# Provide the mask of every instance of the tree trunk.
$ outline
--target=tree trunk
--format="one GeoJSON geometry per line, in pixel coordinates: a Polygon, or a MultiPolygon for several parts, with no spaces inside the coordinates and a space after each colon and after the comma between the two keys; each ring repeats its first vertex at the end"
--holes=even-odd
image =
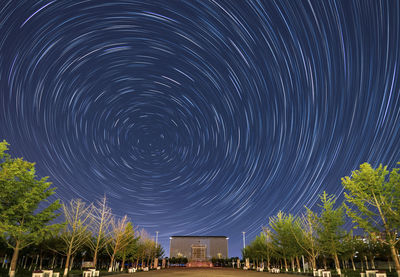
{"type": "Polygon", "coordinates": [[[323,260],[324,269],[327,270],[327,261],[325,256],[324,255],[323,260]]]}
{"type": "Polygon", "coordinates": [[[366,268],[367,271],[369,268],[367,256],[364,256],[365,260],[366,268]]]}
{"type": "Polygon", "coordinates": [[[113,254],[112,254],[110,263],[109,267],[108,272],[111,272],[112,271],[115,254],[115,250],[113,254]]]}
{"type": "Polygon", "coordinates": [[[293,273],[295,270],[295,266],[294,259],[292,256],[291,261],[291,265],[293,273]]]}
{"type": "Polygon", "coordinates": [[[28,254],[25,259],[24,268],[25,269],[26,269],[27,263],[27,261],[29,257],[28,254]]]}
{"type": "Polygon", "coordinates": [[[51,265],[51,269],[54,269],[54,265],[56,256],[54,255],[53,254],[52,264],[51,265]]]}
{"type": "Polygon", "coordinates": [[[374,258],[375,257],[371,256],[371,265],[372,269],[375,269],[375,265],[374,258]]]}
{"type": "Polygon", "coordinates": [[[36,270],[39,258],[39,255],[36,255],[36,259],[34,269],[36,270]]]}
{"type": "Polygon", "coordinates": [[[284,258],[285,269],[286,273],[288,271],[288,267],[286,258],[284,258]]]}
{"type": "Polygon", "coordinates": [[[75,256],[72,256],[71,259],[69,270],[71,271],[73,267],[74,259],[75,256]]]}
{"type": "Polygon", "coordinates": [[[393,243],[390,243],[390,248],[392,256],[392,259],[394,262],[398,277],[400,277],[400,264],[399,259],[397,255],[396,250],[393,243]]]}
{"type": "Polygon", "coordinates": [[[338,258],[337,253],[334,254],[334,258],[336,269],[338,274],[341,275],[341,270],[340,263],[338,258]]]}
{"type": "Polygon", "coordinates": [[[296,256],[297,270],[299,272],[301,272],[301,268],[298,256],[296,256]]]}
{"type": "Polygon", "coordinates": [[[41,253],[40,258],[39,269],[42,270],[43,256],[41,253]]]}
{"type": "Polygon", "coordinates": [[[63,276],[66,277],[68,275],[69,265],[71,254],[71,248],[68,252],[66,259],[64,272],[63,276]]]}
{"type": "Polygon", "coordinates": [[[354,263],[353,256],[350,257],[351,260],[353,271],[356,271],[356,268],[354,263]]]}
{"type": "Polygon", "coordinates": [[[16,243],[11,261],[10,269],[9,274],[10,277],[15,277],[15,273],[18,257],[19,251],[20,241],[17,240],[16,243]]]}
{"type": "Polygon", "coordinates": [[[121,271],[125,270],[124,269],[125,259],[126,258],[125,255],[125,253],[122,258],[122,263],[120,272],[121,271]]]}

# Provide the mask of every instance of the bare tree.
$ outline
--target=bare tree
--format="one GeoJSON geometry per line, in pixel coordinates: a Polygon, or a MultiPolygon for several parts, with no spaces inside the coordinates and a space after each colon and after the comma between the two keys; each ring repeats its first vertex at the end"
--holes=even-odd
{"type": "Polygon", "coordinates": [[[111,220],[111,225],[110,242],[107,248],[107,251],[111,259],[109,269],[108,271],[111,272],[113,268],[113,264],[115,259],[116,254],[124,249],[128,246],[130,242],[134,239],[135,235],[132,225],[128,220],[126,214],[124,217],[116,221],[115,219],[111,220]]]}
{"type": "Polygon", "coordinates": [[[307,253],[311,262],[313,270],[317,269],[316,263],[316,259],[319,254],[319,250],[316,237],[316,232],[314,228],[317,224],[317,217],[310,209],[306,208],[307,209],[306,214],[302,215],[303,216],[294,222],[298,225],[298,229],[302,232],[300,233],[293,233],[299,246],[307,253]]]}
{"type": "Polygon", "coordinates": [[[90,231],[92,232],[94,239],[89,241],[88,245],[93,252],[93,266],[96,267],[98,255],[98,252],[105,248],[110,241],[111,235],[110,237],[111,228],[110,228],[113,217],[111,209],[107,205],[107,200],[105,195],[100,201],[97,201],[97,205],[93,207],[93,212],[92,210],[91,216],[90,231]]]}
{"type": "Polygon", "coordinates": [[[65,227],[62,231],[60,236],[63,241],[65,245],[64,252],[63,254],[66,255],[66,260],[65,264],[64,277],[68,276],[68,271],[70,264],[70,260],[74,255],[83,245],[87,243],[90,237],[90,233],[88,231],[88,224],[90,220],[91,216],[92,208],[92,204],[88,205],[80,199],[73,199],[68,203],[63,203],[62,206],[63,212],[65,219],[65,227]]]}

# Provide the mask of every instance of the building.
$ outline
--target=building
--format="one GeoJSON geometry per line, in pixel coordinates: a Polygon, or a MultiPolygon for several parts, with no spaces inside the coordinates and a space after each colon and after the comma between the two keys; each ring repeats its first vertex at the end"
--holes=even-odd
{"type": "Polygon", "coordinates": [[[170,257],[186,257],[190,261],[198,261],[198,262],[211,260],[209,259],[214,258],[228,258],[228,237],[224,236],[171,236],[170,239],[170,257]]]}

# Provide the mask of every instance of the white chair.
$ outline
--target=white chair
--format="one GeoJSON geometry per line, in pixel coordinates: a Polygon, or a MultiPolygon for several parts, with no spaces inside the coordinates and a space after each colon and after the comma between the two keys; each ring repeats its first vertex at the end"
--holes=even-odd
{"type": "Polygon", "coordinates": [[[366,277],[375,277],[377,272],[379,271],[377,270],[366,270],[366,277]]]}
{"type": "Polygon", "coordinates": [[[44,273],[32,273],[32,277],[44,277],[44,273]]]}
{"type": "Polygon", "coordinates": [[[249,269],[245,266],[244,265],[243,270],[247,270],[249,269]]]}
{"type": "Polygon", "coordinates": [[[264,271],[264,267],[257,267],[257,271],[262,272],[264,271]]]}
{"type": "Polygon", "coordinates": [[[376,275],[376,277],[387,277],[387,274],[384,272],[377,272],[376,275]]]}
{"type": "Polygon", "coordinates": [[[145,267],[144,269],[143,267],[143,271],[149,271],[149,267],[145,267]]]}
{"type": "Polygon", "coordinates": [[[159,266],[158,265],[156,269],[159,270],[162,268],[159,266]]]}
{"type": "Polygon", "coordinates": [[[322,276],[325,277],[331,277],[331,271],[322,271],[322,276]]]}
{"type": "Polygon", "coordinates": [[[90,270],[86,271],[83,271],[83,272],[82,275],[83,273],[82,277],[92,277],[92,271],[90,270]]]}
{"type": "Polygon", "coordinates": [[[313,275],[314,277],[318,276],[318,271],[317,270],[313,270],[313,275]]]}
{"type": "Polygon", "coordinates": [[[44,275],[42,276],[47,277],[52,277],[53,275],[53,270],[42,270],[44,275]]]}

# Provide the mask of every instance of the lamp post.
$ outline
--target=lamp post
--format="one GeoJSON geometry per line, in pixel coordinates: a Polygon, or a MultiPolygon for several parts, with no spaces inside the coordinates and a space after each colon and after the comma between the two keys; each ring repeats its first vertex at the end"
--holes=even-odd
{"type": "Polygon", "coordinates": [[[158,245],[158,235],[159,231],[156,231],[156,248],[158,245]]]}
{"type": "Polygon", "coordinates": [[[242,232],[243,236],[243,250],[245,247],[245,232],[244,231],[242,232]]]}

